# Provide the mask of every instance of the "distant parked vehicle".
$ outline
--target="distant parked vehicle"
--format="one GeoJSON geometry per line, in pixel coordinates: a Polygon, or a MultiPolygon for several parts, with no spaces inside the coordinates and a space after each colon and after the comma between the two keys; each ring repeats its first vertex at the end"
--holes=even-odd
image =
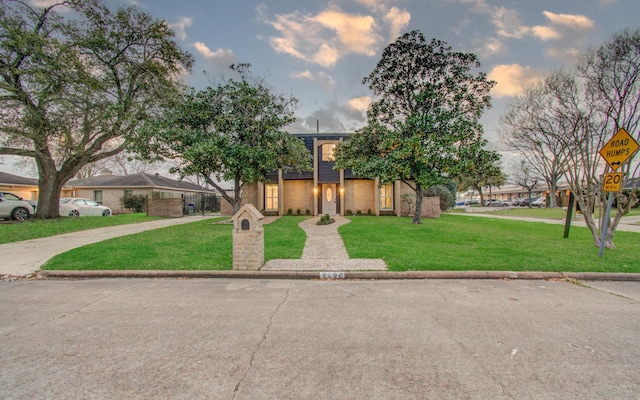
{"type": "Polygon", "coordinates": [[[23,221],[29,218],[33,215],[34,211],[30,204],[22,199],[21,197],[9,192],[0,192],[0,219],[10,219],[19,221],[23,221]]]}
{"type": "Polygon", "coordinates": [[[84,198],[62,198],[61,201],[61,205],[66,205],[73,206],[77,207],[78,215],[72,215],[75,216],[111,216],[112,213],[110,208],[102,205],[92,200],[84,198]]]}
{"type": "MultiPolygon", "coordinates": [[[[79,216],[79,212],[78,207],[70,203],[60,203],[59,208],[59,212],[60,216],[77,217],[79,216]]],[[[27,201],[33,207],[34,213],[37,211],[37,207],[38,203],[37,201],[27,201]]]]}
{"type": "Polygon", "coordinates": [[[542,207],[546,207],[546,199],[545,197],[541,197],[532,201],[531,204],[532,207],[538,207],[538,208],[542,207]]]}
{"type": "Polygon", "coordinates": [[[501,200],[493,199],[489,200],[485,200],[485,201],[484,205],[490,207],[508,207],[510,204],[501,200]]]}
{"type": "Polygon", "coordinates": [[[511,206],[519,206],[524,199],[522,198],[514,198],[510,203],[511,206]]]}

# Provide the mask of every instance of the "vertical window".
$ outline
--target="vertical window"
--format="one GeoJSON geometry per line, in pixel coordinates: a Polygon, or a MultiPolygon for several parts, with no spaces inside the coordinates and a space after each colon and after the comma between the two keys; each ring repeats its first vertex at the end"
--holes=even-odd
{"type": "Polygon", "coordinates": [[[335,161],[335,154],[336,144],[323,144],[321,149],[322,153],[322,161],[331,162],[335,161]]]}
{"type": "Polygon", "coordinates": [[[124,190],[124,196],[132,196],[133,194],[133,190],[124,190]]]}
{"type": "Polygon", "coordinates": [[[383,184],[380,188],[380,210],[393,210],[393,189],[392,184],[383,184]]]}
{"type": "Polygon", "coordinates": [[[94,199],[97,203],[102,204],[103,202],[103,194],[102,190],[94,190],[94,199]]]}
{"type": "Polygon", "coordinates": [[[278,210],[278,184],[266,184],[265,187],[265,210],[278,210]]]}

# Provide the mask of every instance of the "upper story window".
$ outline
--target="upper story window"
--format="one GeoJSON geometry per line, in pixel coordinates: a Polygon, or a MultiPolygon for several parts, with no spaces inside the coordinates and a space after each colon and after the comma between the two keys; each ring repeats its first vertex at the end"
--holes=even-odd
{"type": "Polygon", "coordinates": [[[331,162],[335,161],[335,154],[336,144],[322,144],[321,149],[322,157],[322,161],[331,162]]]}

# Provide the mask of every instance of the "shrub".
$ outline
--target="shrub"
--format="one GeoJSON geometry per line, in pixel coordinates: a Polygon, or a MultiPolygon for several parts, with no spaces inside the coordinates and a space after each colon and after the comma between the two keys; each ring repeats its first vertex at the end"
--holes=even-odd
{"type": "Polygon", "coordinates": [[[287,213],[287,215],[292,215],[293,213],[293,212],[292,208],[288,208],[287,213]]]}
{"type": "Polygon", "coordinates": [[[296,215],[299,216],[301,215],[301,210],[299,209],[296,210],[296,215]]]}
{"type": "Polygon", "coordinates": [[[437,185],[431,187],[424,192],[424,196],[429,197],[440,197],[440,207],[441,211],[445,211],[455,206],[455,197],[447,187],[441,185],[437,185]]]}
{"type": "Polygon", "coordinates": [[[310,217],[311,213],[310,209],[306,209],[305,213],[308,217],[309,215],[310,217]]]}
{"type": "Polygon", "coordinates": [[[370,209],[367,210],[367,215],[371,216],[372,214],[373,216],[372,210],[370,209]]]}
{"type": "Polygon", "coordinates": [[[145,206],[146,202],[146,197],[140,194],[136,195],[131,195],[127,194],[120,199],[121,203],[124,208],[133,210],[136,212],[142,212],[145,206]]]}
{"type": "Polygon", "coordinates": [[[317,225],[327,225],[335,222],[336,221],[332,218],[331,218],[329,214],[325,214],[323,215],[322,215],[317,225]]]}
{"type": "Polygon", "coordinates": [[[357,210],[357,215],[360,216],[362,215],[362,211],[361,210],[357,210]]]}
{"type": "Polygon", "coordinates": [[[353,214],[352,210],[351,209],[347,209],[346,211],[346,215],[348,216],[352,216],[353,214]]]}

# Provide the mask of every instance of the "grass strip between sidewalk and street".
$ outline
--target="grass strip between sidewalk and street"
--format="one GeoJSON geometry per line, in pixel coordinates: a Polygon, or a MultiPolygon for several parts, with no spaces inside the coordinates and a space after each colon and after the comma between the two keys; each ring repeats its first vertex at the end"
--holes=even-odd
{"type": "Polygon", "coordinates": [[[64,217],[49,220],[31,219],[21,222],[12,222],[0,224],[0,244],[10,243],[19,241],[35,239],[79,231],[105,227],[154,221],[163,217],[150,217],[143,213],[133,213],[131,214],[121,214],[108,217],[96,216],[89,216],[76,218],[64,217]]]}

